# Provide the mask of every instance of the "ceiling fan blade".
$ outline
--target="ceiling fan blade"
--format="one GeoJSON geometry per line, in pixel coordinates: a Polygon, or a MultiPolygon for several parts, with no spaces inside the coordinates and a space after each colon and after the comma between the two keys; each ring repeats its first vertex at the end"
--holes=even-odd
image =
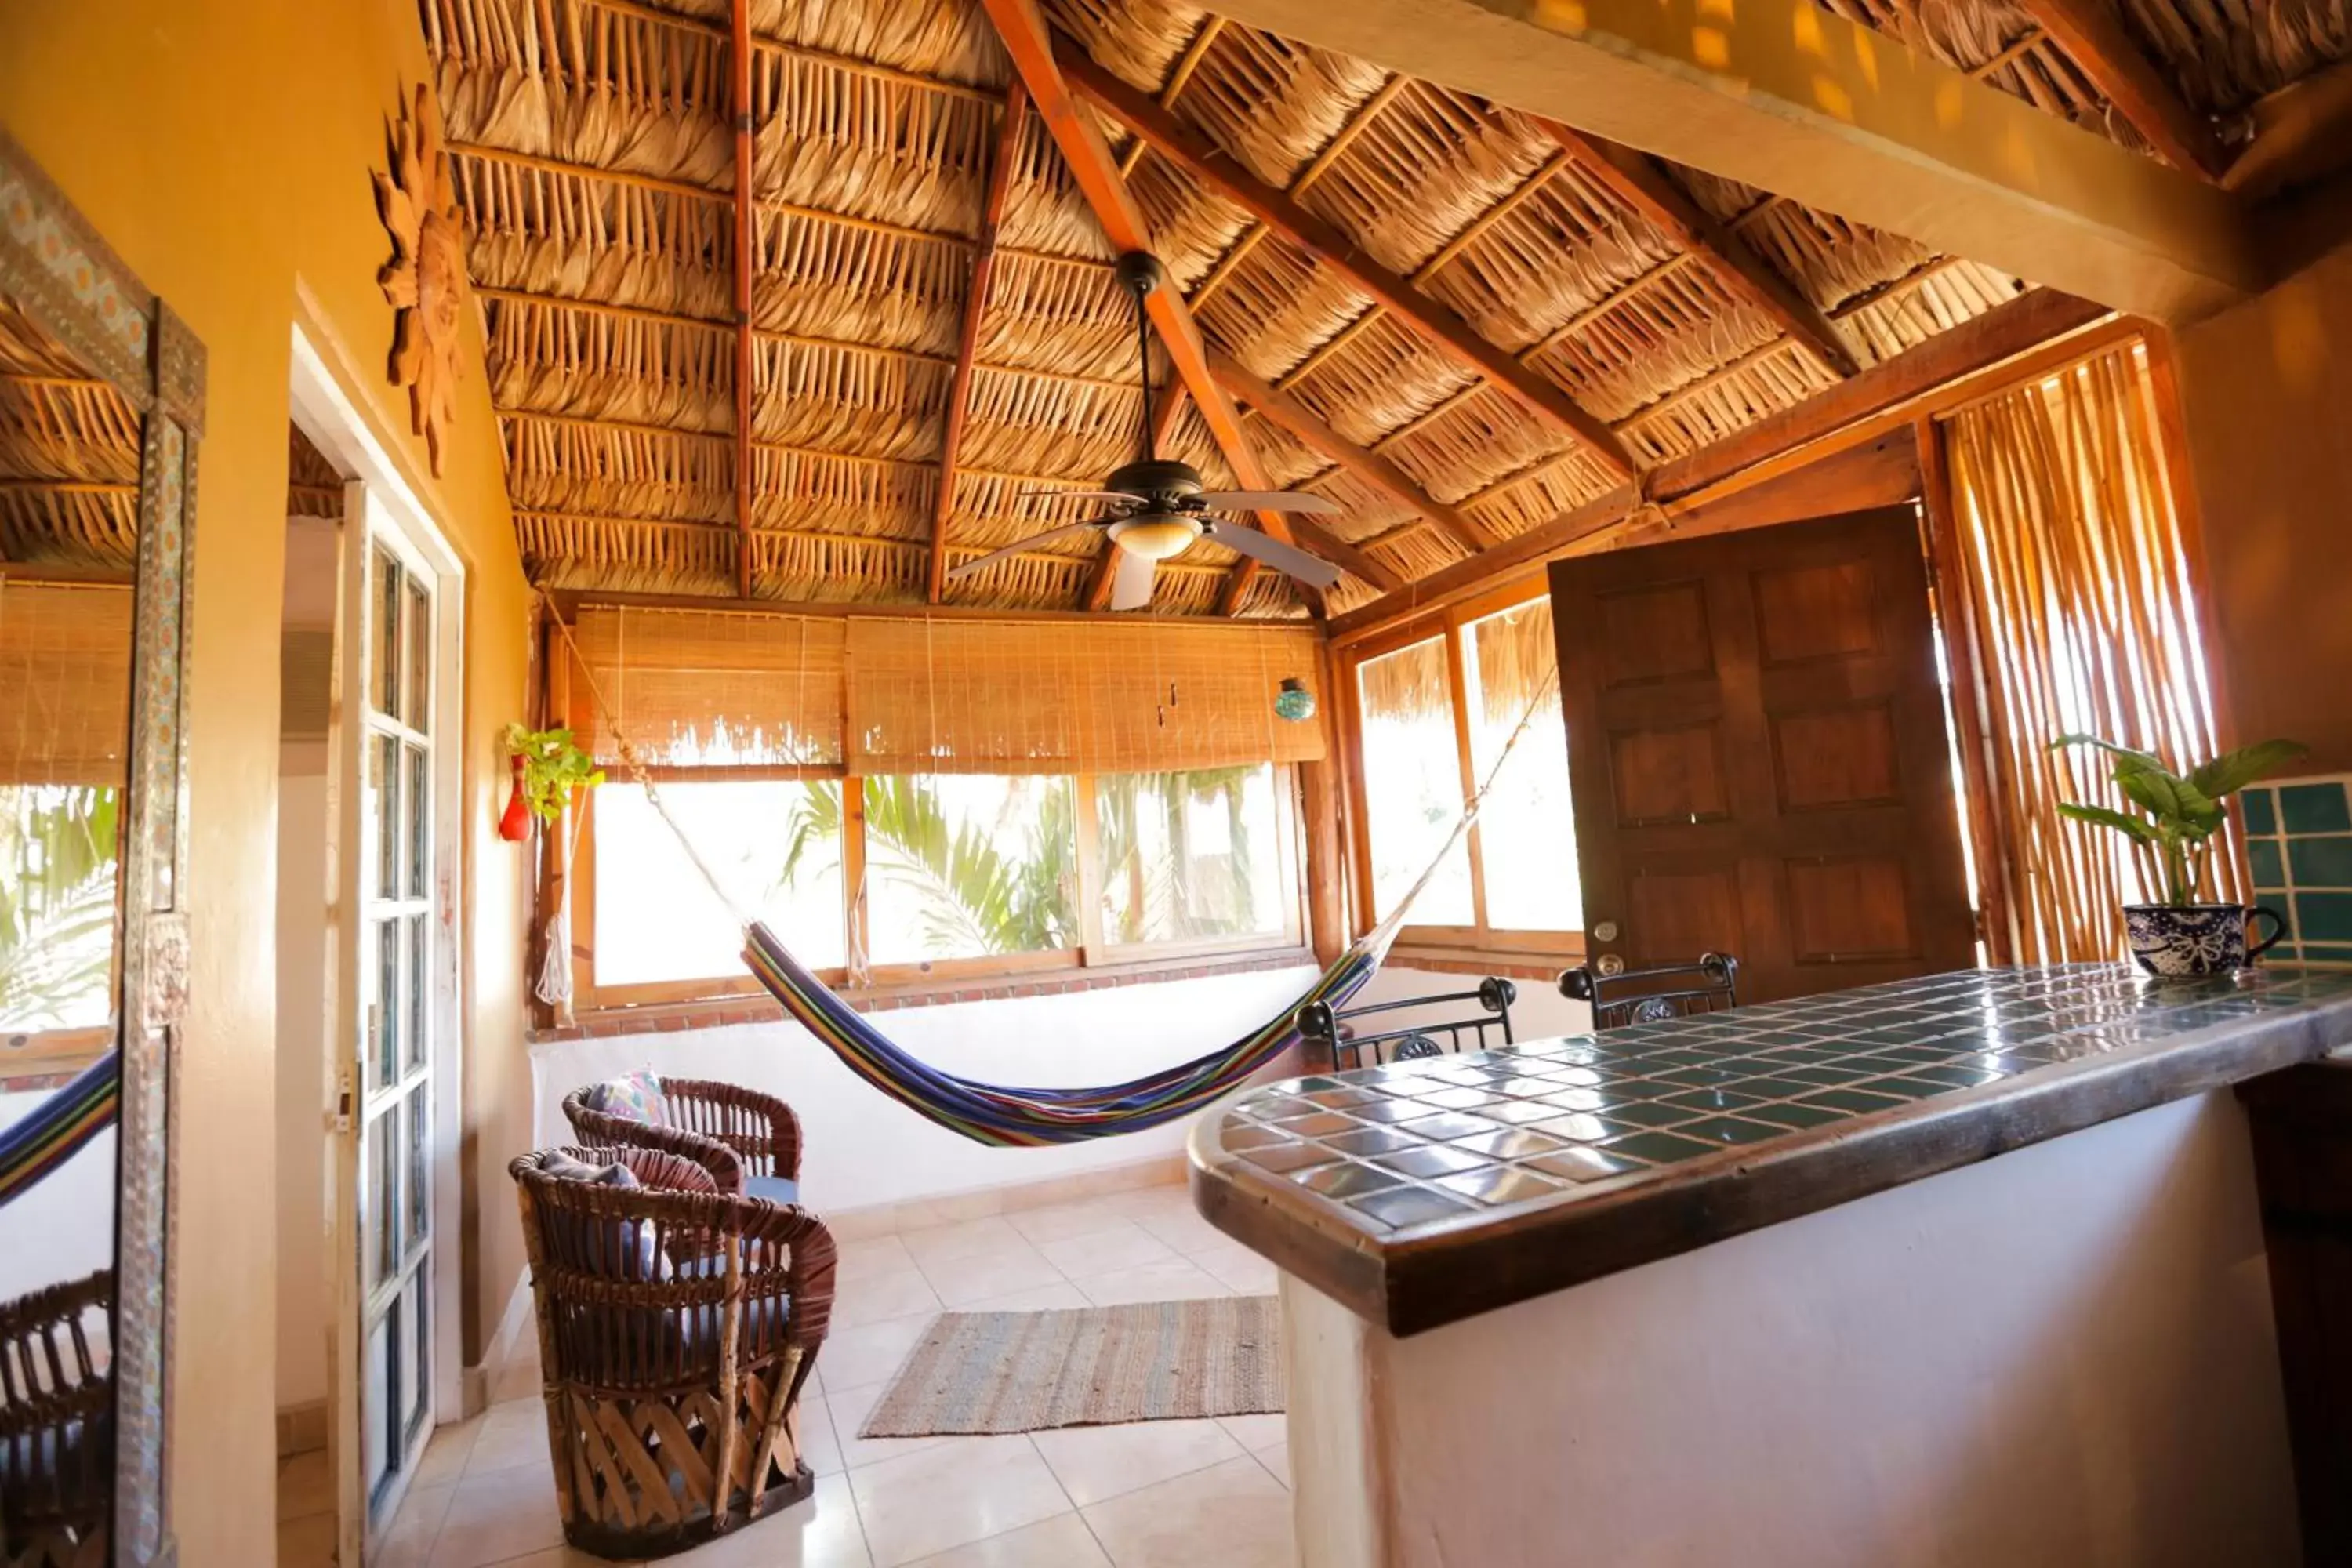
{"type": "Polygon", "coordinates": [[[1157,563],[1153,560],[1122,550],[1116,570],[1109,608],[1115,611],[1138,609],[1148,605],[1152,595],[1157,563]]]}
{"type": "Polygon", "coordinates": [[[1321,496],[1307,492],[1239,490],[1204,493],[1195,499],[1211,510],[1239,511],[1260,510],[1299,513],[1337,514],[1343,510],[1339,504],[1321,496]]]}
{"type": "Polygon", "coordinates": [[[1142,504],[1143,499],[1130,492],[1118,490],[1082,489],[1033,489],[1013,492],[1013,499],[1087,499],[1119,501],[1130,504],[1142,504]]]}
{"type": "Polygon", "coordinates": [[[952,581],[979,572],[1008,557],[1034,551],[1044,544],[1093,529],[1101,528],[1116,519],[1098,518],[1052,530],[1024,539],[954,567],[944,574],[946,580],[952,581]]]}
{"type": "Polygon", "coordinates": [[[1210,524],[1205,531],[1216,542],[1317,588],[1328,588],[1339,580],[1341,570],[1315,556],[1244,524],[1210,524]]]}

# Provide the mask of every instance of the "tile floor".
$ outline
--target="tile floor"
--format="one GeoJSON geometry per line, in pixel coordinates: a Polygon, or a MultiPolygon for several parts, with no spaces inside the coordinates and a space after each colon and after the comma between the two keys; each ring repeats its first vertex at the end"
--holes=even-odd
{"type": "MultiPolygon", "coordinates": [[[[856,1431],[906,1352],[939,1310],[1059,1308],[1273,1291],[1273,1268],[1200,1220],[1181,1186],[1165,1186],[843,1244],[834,1324],[803,1401],[803,1443],[818,1479],[814,1496],[796,1509],[665,1563],[693,1568],[1289,1568],[1295,1561],[1283,1417],[1268,1415],[1069,1429],[1006,1436],[864,1440],[856,1431]]],[[[498,1375],[491,1411],[436,1434],[374,1568],[583,1568],[602,1561],[564,1548],[552,1494],[534,1346],[498,1375]]],[[[332,1531],[324,1454],[310,1454],[280,1466],[278,1568],[330,1568],[332,1531]]]]}

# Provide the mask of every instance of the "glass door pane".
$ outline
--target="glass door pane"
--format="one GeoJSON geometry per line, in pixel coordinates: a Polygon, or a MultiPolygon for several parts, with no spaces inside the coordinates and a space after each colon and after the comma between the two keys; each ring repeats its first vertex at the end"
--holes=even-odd
{"type": "MultiPolygon", "coordinates": [[[[1358,668],[1364,790],[1376,912],[1385,918],[1430,865],[1460,817],[1465,804],[1444,639],[1439,635],[1363,662],[1358,668]]],[[[1411,910],[1411,924],[1471,926],[1475,914],[1466,839],[1454,846],[1411,910]]]]}
{"type": "Polygon", "coordinates": [[[1560,697],[1553,674],[1557,658],[1549,599],[1540,598],[1468,624],[1464,629],[1464,659],[1474,777],[1482,782],[1495,776],[1479,817],[1488,926],[1498,930],[1559,931],[1582,929],[1580,889],[1560,697]],[[1524,720],[1528,731],[1495,773],[1499,758],[1524,720]]]}

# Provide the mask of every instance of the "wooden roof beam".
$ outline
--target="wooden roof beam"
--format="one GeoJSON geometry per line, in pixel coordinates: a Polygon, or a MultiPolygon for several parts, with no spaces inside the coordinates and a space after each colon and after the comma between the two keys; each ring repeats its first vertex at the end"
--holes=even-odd
{"type": "Polygon", "coordinates": [[[1072,84],[1192,176],[1303,249],[1461,363],[1493,383],[1543,422],[1591,446],[1605,466],[1623,478],[1635,472],[1633,459],[1606,425],[1577,405],[1567,393],[1479,335],[1460,315],[1366,256],[1353,239],[1300,205],[1292,195],[1264,184],[1233,158],[1096,64],[1074,45],[1064,44],[1055,59],[1072,84]]]}
{"type": "Polygon", "coordinates": [[[2117,309],[2169,321],[2196,320],[2263,289],[2273,266],[2241,203],[2215,186],[2108,141],[1805,0],[1578,0],[1577,5],[1480,0],[1219,0],[1218,10],[1241,23],[1417,74],[1469,93],[1771,192],[2117,309]]]}
{"type": "Polygon", "coordinates": [[[1230,393],[1292,436],[1367,485],[1424,517],[1462,547],[1475,554],[1498,542],[1497,536],[1470,517],[1432,498],[1392,462],[1345,439],[1310,410],[1222,354],[1212,354],[1212,370],[1230,393]]]}
{"type": "Polygon", "coordinates": [[[2104,0],[2023,0],[2023,8],[2118,112],[2176,169],[2217,180],[2230,165],[2230,156],[2214,124],[2197,113],[2127,34],[2116,12],[2104,0]]]}
{"type": "Polygon", "coordinates": [[[2263,200],[2287,187],[2320,179],[2352,162],[2352,60],[2347,58],[2273,93],[2252,105],[2244,117],[2252,135],[2223,177],[2222,185],[2252,200],[2263,200]]]}
{"type": "Polygon", "coordinates": [[[1536,115],[1534,122],[1572,157],[1584,173],[1622,200],[1714,271],[1731,292],[1762,312],[1834,374],[1845,378],[1862,369],[1853,353],[1822,310],[1804,296],[1739,237],[1711,217],[1644,154],[1616,142],[1575,131],[1557,121],[1536,115]]]}
{"type": "MultiPolygon", "coordinates": [[[[1108,238],[1118,251],[1151,251],[1153,239],[1147,221],[1094,117],[1080,106],[1055,55],[1052,36],[1034,0],[982,0],[1019,75],[1108,238]]],[[[1209,370],[1206,343],[1173,278],[1166,278],[1145,300],[1147,312],[1192,402],[1201,411],[1242,489],[1271,488],[1231,401],[1209,370]]],[[[1235,605],[1255,574],[1257,563],[1244,557],[1229,581],[1226,607],[1235,605]]],[[[1286,543],[1295,540],[1282,513],[1257,513],[1261,527],[1286,543]]]]}
{"type": "Polygon", "coordinates": [[[994,270],[996,239],[1010,194],[1027,106],[1027,90],[1017,77],[1007,88],[1002,124],[986,189],[982,225],[962,313],[957,353],[949,392],[938,486],[935,493],[927,584],[929,603],[942,603],[945,584],[947,532],[954,511],[954,488],[959,451],[967,422],[981,328],[994,270]]]}
{"type": "Polygon", "coordinates": [[[727,55],[733,136],[733,254],[736,310],[735,410],[736,509],[738,528],[737,576],[739,596],[749,600],[752,588],[754,486],[753,384],[756,351],[753,314],[753,279],[758,259],[754,121],[751,96],[751,39],[748,0],[730,0],[730,39],[727,55]]]}

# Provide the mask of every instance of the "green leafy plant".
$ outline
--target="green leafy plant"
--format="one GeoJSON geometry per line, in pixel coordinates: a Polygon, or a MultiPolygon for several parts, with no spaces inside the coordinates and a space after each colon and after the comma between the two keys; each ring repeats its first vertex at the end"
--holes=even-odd
{"type": "Polygon", "coordinates": [[[2095,805],[2064,802],[2056,808],[2069,819],[2112,828],[2129,837],[2146,885],[2161,890],[2163,902],[2178,907],[2194,903],[2206,880],[2212,839],[2227,820],[2221,803],[2227,796],[2306,753],[2308,747],[2292,741],[2272,740],[2247,746],[2200,763],[2182,775],[2152,753],[2125,747],[2088,734],[2066,734],[2051,742],[2051,751],[2080,746],[2094,748],[2112,758],[2112,780],[2126,800],[2147,814],[2144,817],[2095,805]]]}
{"type": "Polygon", "coordinates": [[[503,740],[508,754],[523,759],[522,787],[530,810],[543,822],[555,822],[575,790],[604,784],[605,775],[574,742],[573,731],[568,728],[531,731],[516,722],[508,727],[503,740]]]}
{"type": "Polygon", "coordinates": [[[115,916],[115,873],[121,795],[115,789],[72,786],[0,787],[0,1030],[73,1027],[103,1021],[108,1013],[115,916]]]}

